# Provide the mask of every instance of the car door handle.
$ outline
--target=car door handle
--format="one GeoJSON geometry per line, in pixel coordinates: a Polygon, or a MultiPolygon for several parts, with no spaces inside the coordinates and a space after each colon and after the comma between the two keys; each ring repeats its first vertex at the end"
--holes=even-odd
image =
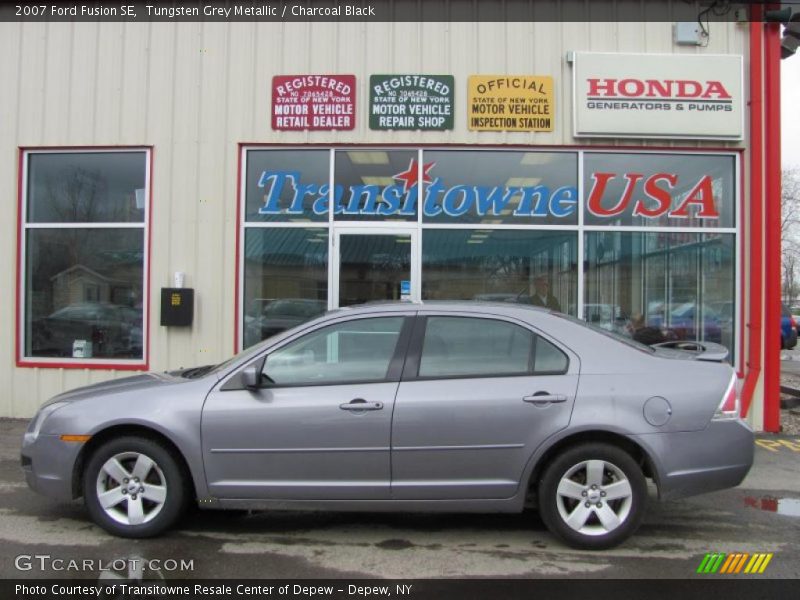
{"type": "Polygon", "coordinates": [[[379,402],[368,402],[363,399],[357,398],[348,403],[339,404],[339,408],[343,410],[354,411],[379,410],[383,409],[383,403],[379,402]]]}
{"type": "Polygon", "coordinates": [[[530,396],[523,397],[523,401],[525,402],[537,404],[558,403],[564,402],[567,400],[567,396],[562,394],[550,394],[546,392],[538,392],[530,396]]]}

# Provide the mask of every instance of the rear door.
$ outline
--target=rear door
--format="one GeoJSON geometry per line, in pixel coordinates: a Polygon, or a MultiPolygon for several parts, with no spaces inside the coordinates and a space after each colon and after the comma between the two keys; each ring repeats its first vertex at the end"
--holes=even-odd
{"type": "Polygon", "coordinates": [[[511,497],[515,494],[525,466],[534,449],[549,436],[566,427],[569,421],[577,387],[579,368],[578,357],[555,341],[538,334],[520,322],[495,316],[468,314],[429,314],[418,317],[396,401],[392,429],[392,498],[399,499],[492,499],[511,497]]]}

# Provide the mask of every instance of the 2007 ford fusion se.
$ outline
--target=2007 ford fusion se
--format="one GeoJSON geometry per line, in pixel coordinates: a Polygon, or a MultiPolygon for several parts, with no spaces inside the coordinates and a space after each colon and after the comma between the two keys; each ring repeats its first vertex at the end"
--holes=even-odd
{"type": "Polygon", "coordinates": [[[649,347],[545,309],[509,304],[447,302],[379,304],[337,310],[268,339],[221,364],[173,372],[143,374],[60,394],[41,407],[24,436],[21,461],[30,487],[43,494],[66,501],[82,496],[93,521],[111,533],[127,537],[153,537],[173,525],[189,502],[204,508],[295,509],[385,511],[518,512],[535,505],[548,528],[570,546],[595,549],[611,547],[630,537],[642,520],[648,495],[646,480],[652,479],[662,500],[738,486],[753,461],[753,432],[739,417],[735,375],[723,347],[706,343],[649,347]]]}

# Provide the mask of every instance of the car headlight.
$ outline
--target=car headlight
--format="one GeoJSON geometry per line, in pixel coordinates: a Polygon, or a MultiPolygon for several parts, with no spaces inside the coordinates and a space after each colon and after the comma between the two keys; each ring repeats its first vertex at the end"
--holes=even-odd
{"type": "Polygon", "coordinates": [[[60,408],[66,406],[69,402],[55,402],[40,409],[30,423],[27,431],[25,437],[31,440],[36,439],[38,436],[42,426],[47,418],[47,417],[60,408]]]}

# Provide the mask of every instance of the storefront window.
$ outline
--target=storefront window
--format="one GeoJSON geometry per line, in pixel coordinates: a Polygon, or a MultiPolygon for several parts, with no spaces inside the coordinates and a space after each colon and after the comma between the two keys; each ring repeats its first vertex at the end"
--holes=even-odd
{"type": "Polygon", "coordinates": [[[418,151],[389,151],[377,150],[340,150],[335,153],[334,190],[334,220],[339,221],[416,221],[418,200],[418,151]]]}
{"type": "Polygon", "coordinates": [[[243,342],[246,347],[322,314],[327,309],[327,292],[328,230],[324,228],[252,228],[245,229],[243,342]]]}
{"type": "Polygon", "coordinates": [[[649,344],[673,340],[694,340],[721,343],[733,353],[735,345],[734,299],[735,295],[735,238],[733,234],[656,233],[628,232],[591,232],[586,234],[585,251],[585,295],[584,316],[592,324],[630,336],[639,341],[649,344]]]}
{"type": "Polygon", "coordinates": [[[441,230],[425,229],[422,240],[422,299],[456,299],[512,302],[538,305],[575,315],[577,307],[577,233],[540,231],[476,229],[470,230],[441,230]]]}
{"type": "MultiPolygon", "coordinates": [[[[641,337],[650,332],[649,342],[671,339],[715,341],[734,351],[736,306],[738,167],[735,153],[597,150],[593,148],[558,151],[497,148],[343,148],[244,149],[243,193],[245,253],[240,291],[243,341],[246,347],[280,329],[264,325],[264,308],[278,300],[335,307],[379,299],[455,299],[531,303],[584,318],[603,327],[641,337]],[[584,276],[579,299],[579,275],[584,276]]],[[[300,322],[296,318],[281,320],[281,330],[300,322]]]]}
{"type": "Polygon", "coordinates": [[[578,162],[576,153],[493,151],[437,151],[423,151],[424,169],[426,173],[424,223],[450,223],[485,225],[500,224],[537,225],[575,225],[578,221],[578,162]]]}
{"type": "Polygon", "coordinates": [[[688,228],[693,227],[735,227],[735,181],[734,156],[625,153],[586,153],[584,159],[585,212],[583,221],[588,225],[614,225],[688,228]]]}
{"type": "Polygon", "coordinates": [[[328,222],[330,150],[248,150],[246,154],[245,209],[245,221],[250,222],[328,222]]]}
{"type": "Polygon", "coordinates": [[[26,178],[24,183],[25,215],[23,226],[24,287],[20,291],[23,310],[22,355],[37,362],[94,361],[144,360],[146,283],[144,277],[147,211],[147,175],[148,153],[144,151],[116,152],[27,152],[25,156],[26,178]]]}

